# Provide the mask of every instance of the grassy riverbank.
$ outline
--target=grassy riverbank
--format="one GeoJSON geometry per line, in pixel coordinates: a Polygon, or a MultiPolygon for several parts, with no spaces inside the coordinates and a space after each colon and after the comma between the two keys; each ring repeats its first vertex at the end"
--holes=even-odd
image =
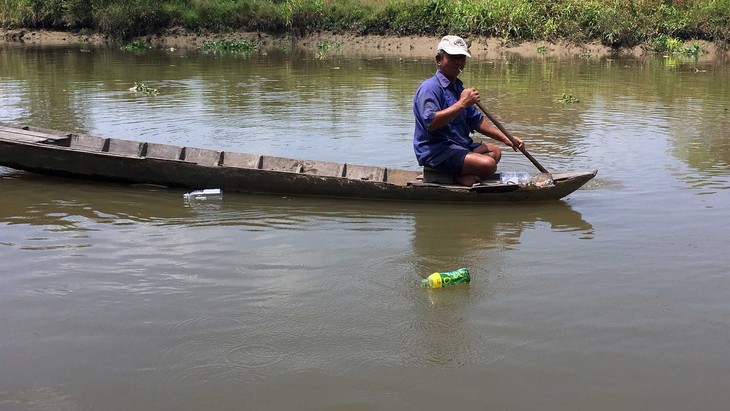
{"type": "Polygon", "coordinates": [[[107,0],[0,0],[0,23],[6,28],[51,29],[102,33],[119,40],[157,33],[173,27],[181,27],[187,30],[213,32],[253,31],[305,35],[321,30],[362,34],[435,35],[450,33],[502,38],[508,41],[568,41],[577,43],[595,41],[611,47],[631,47],[663,39],[706,40],[726,47],[730,41],[730,0],[430,0],[107,0]]]}

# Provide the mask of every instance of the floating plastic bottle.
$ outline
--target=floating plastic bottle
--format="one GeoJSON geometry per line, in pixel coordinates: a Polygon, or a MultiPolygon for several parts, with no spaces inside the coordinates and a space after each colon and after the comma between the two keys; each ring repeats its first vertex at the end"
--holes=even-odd
{"type": "Polygon", "coordinates": [[[460,268],[456,270],[448,272],[436,272],[421,280],[422,285],[429,288],[440,288],[458,284],[468,284],[470,281],[470,271],[466,268],[460,268]]]}
{"type": "Polygon", "coordinates": [[[210,200],[221,200],[223,195],[221,189],[206,189],[202,190],[198,190],[194,191],[184,194],[184,201],[210,200]]]}

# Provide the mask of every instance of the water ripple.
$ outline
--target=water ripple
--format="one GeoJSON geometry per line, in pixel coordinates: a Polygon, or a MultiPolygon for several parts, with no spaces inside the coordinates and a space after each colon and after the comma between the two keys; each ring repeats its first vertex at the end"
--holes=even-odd
{"type": "Polygon", "coordinates": [[[243,317],[217,315],[189,319],[173,324],[170,331],[179,336],[178,342],[165,349],[163,354],[171,364],[168,371],[172,380],[190,380],[202,385],[212,379],[223,379],[227,381],[248,381],[261,378],[264,374],[258,370],[264,370],[283,363],[291,363],[282,367],[290,367],[292,362],[297,362],[302,355],[298,336],[281,330],[275,330],[255,327],[263,318],[249,312],[243,317]]]}

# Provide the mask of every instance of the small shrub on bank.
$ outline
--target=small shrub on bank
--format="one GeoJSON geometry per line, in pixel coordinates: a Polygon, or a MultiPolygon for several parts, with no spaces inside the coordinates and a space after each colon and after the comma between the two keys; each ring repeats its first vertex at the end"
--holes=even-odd
{"type": "Polygon", "coordinates": [[[128,43],[121,47],[122,50],[127,51],[135,52],[139,52],[143,51],[147,49],[147,45],[145,41],[143,40],[135,40],[128,43]]]}
{"type": "Polygon", "coordinates": [[[688,44],[679,39],[665,35],[661,35],[651,41],[650,44],[655,52],[674,54],[693,55],[698,55],[702,53],[700,46],[696,43],[692,43],[688,44]]]}
{"type": "Polygon", "coordinates": [[[123,2],[109,1],[108,5],[104,7],[95,8],[94,19],[100,31],[113,37],[125,39],[157,32],[164,28],[168,27],[170,22],[170,16],[161,3],[145,0],[128,0],[123,2]]]}

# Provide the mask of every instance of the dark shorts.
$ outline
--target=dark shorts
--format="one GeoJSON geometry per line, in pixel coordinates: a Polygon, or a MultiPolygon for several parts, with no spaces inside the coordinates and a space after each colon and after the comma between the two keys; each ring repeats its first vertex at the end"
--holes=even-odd
{"type": "Polygon", "coordinates": [[[457,175],[461,173],[466,155],[482,143],[472,143],[469,149],[463,147],[453,146],[446,150],[452,153],[444,160],[442,162],[435,165],[429,165],[433,168],[443,172],[457,175]]]}
{"type": "Polygon", "coordinates": [[[470,151],[466,149],[449,149],[454,152],[447,158],[443,161],[433,167],[441,171],[452,174],[460,174],[463,166],[465,157],[470,151]]]}

